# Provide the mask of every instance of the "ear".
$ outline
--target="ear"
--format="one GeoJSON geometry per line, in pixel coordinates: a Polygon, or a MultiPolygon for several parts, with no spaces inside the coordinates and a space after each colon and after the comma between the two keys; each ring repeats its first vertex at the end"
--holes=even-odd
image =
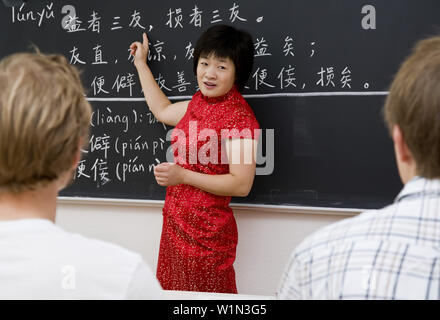
{"type": "Polygon", "coordinates": [[[407,145],[405,141],[401,130],[399,126],[398,125],[394,125],[392,133],[392,138],[393,138],[396,155],[398,158],[398,160],[404,163],[409,163],[413,162],[413,158],[412,154],[407,145]]]}

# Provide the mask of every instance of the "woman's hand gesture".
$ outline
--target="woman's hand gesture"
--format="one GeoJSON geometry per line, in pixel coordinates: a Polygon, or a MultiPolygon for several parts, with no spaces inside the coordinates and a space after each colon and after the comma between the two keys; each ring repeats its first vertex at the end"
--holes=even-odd
{"type": "Polygon", "coordinates": [[[149,47],[148,37],[147,37],[146,33],[143,33],[143,42],[133,42],[130,46],[130,54],[134,56],[135,58],[134,63],[136,67],[140,64],[145,63],[146,63],[149,47]]]}
{"type": "Polygon", "coordinates": [[[154,167],[154,173],[157,183],[161,186],[172,186],[177,185],[183,183],[185,171],[185,169],[174,163],[162,163],[154,167]]]}

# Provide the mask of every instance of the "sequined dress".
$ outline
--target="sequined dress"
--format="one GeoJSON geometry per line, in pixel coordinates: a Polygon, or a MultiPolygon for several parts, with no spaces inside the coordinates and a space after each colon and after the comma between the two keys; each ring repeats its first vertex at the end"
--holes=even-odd
{"type": "MultiPolygon", "coordinates": [[[[164,290],[177,290],[207,292],[237,293],[234,266],[238,238],[236,222],[229,204],[232,197],[215,195],[189,185],[168,186],[163,211],[163,224],[157,270],[157,277],[164,290]]],[[[172,143],[176,163],[187,169],[200,173],[213,175],[228,174],[229,169],[223,140],[230,138],[245,138],[258,139],[259,125],[252,110],[235,86],[224,96],[212,98],[205,97],[199,90],[193,97],[189,104],[185,115],[173,130],[172,143]]]]}

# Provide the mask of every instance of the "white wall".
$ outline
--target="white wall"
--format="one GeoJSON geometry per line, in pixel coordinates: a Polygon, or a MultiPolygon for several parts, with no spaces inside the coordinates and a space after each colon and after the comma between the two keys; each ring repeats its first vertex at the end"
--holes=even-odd
{"type": "MultiPolygon", "coordinates": [[[[238,292],[242,294],[267,296],[274,295],[286,262],[291,251],[302,239],[316,230],[329,224],[351,216],[358,213],[354,210],[341,211],[308,209],[304,208],[294,209],[286,207],[264,207],[232,206],[237,222],[239,233],[239,240],[235,265],[238,292]]],[[[89,237],[97,238],[115,243],[140,253],[155,272],[162,224],[162,210],[163,202],[117,201],[78,200],[60,199],[56,223],[68,231],[76,232],[89,237]]]]}

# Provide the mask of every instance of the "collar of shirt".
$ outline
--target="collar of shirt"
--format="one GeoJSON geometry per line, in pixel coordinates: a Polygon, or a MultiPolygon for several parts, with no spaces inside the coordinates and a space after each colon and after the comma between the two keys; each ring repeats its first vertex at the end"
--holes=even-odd
{"type": "Polygon", "coordinates": [[[9,234],[14,234],[18,231],[23,231],[25,232],[39,230],[46,230],[49,228],[57,228],[55,224],[51,221],[47,219],[40,218],[30,218],[28,219],[18,219],[12,220],[0,221],[0,232],[2,235],[9,234]]]}
{"type": "Polygon", "coordinates": [[[432,195],[433,196],[440,196],[440,179],[428,179],[421,177],[417,176],[407,182],[402,190],[398,195],[395,200],[395,202],[399,202],[403,200],[407,200],[415,198],[419,198],[432,195]]]}

